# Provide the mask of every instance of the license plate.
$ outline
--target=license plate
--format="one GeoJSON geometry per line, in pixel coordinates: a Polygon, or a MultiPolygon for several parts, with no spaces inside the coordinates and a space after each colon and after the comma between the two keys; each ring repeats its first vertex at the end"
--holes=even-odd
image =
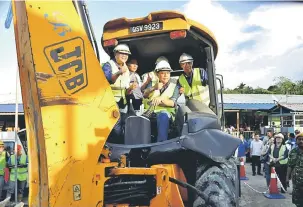
{"type": "Polygon", "coordinates": [[[141,25],[135,26],[130,27],[130,33],[138,33],[142,32],[151,31],[163,30],[163,22],[156,22],[154,23],[145,24],[141,25]]]}

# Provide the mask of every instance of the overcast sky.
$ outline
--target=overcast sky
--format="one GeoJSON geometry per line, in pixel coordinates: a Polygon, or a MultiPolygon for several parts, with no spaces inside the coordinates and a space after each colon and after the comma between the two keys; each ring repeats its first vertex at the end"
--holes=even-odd
{"type": "MultiPolygon", "coordinates": [[[[294,80],[303,79],[303,28],[300,21],[303,19],[303,5],[296,3],[254,2],[250,1],[246,2],[220,1],[201,0],[179,1],[124,1],[120,2],[107,0],[108,1],[88,1],[88,7],[98,42],[102,61],[108,60],[108,56],[104,52],[100,46],[100,40],[104,23],[112,19],[125,16],[130,18],[146,16],[149,12],[160,10],[177,10],[185,13],[186,16],[195,20],[207,26],[216,36],[219,46],[219,52],[216,60],[217,72],[223,74],[226,87],[233,88],[243,82],[254,87],[258,86],[268,88],[273,82],[273,78],[279,76],[285,76],[294,80]]],[[[15,87],[15,81],[17,66],[13,28],[11,24],[10,29],[4,29],[4,23],[6,18],[9,2],[0,1],[0,89],[0,103],[14,101],[15,87]]]]}

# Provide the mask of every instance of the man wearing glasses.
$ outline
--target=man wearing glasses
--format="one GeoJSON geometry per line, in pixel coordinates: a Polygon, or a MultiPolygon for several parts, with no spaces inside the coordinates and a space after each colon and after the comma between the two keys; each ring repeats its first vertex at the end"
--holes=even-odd
{"type": "Polygon", "coordinates": [[[180,56],[180,57],[179,61],[180,65],[184,72],[179,78],[178,85],[180,94],[184,94],[187,99],[192,99],[197,100],[202,102],[208,106],[210,102],[209,93],[208,82],[208,78],[206,70],[202,68],[193,68],[193,62],[194,60],[192,56],[188,54],[184,53],[180,56]]]}

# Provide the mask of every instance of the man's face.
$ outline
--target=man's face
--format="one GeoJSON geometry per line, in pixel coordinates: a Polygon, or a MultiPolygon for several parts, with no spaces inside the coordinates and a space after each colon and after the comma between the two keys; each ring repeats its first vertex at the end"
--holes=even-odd
{"type": "Polygon", "coordinates": [[[267,136],[270,137],[272,137],[272,132],[267,132],[267,136]]]}
{"type": "Polygon", "coordinates": [[[170,72],[168,71],[162,71],[158,72],[158,77],[160,82],[164,84],[168,83],[168,82],[170,79],[170,72]]]}
{"type": "Polygon", "coordinates": [[[0,146],[0,152],[1,154],[4,150],[4,146],[0,146]]]}
{"type": "Polygon", "coordinates": [[[129,70],[132,72],[136,72],[138,68],[138,64],[136,60],[132,60],[128,65],[129,70]]]}
{"type": "Polygon", "coordinates": [[[116,51],[115,58],[118,64],[126,63],[128,59],[128,54],[117,52],[116,51]]]}
{"type": "Polygon", "coordinates": [[[258,141],[259,139],[259,135],[255,135],[255,140],[258,141]]]}
{"type": "Polygon", "coordinates": [[[302,149],[303,147],[303,136],[302,138],[301,136],[297,138],[296,142],[298,146],[298,147],[302,149]]]}
{"type": "Polygon", "coordinates": [[[189,73],[193,70],[192,69],[193,62],[186,62],[184,63],[180,63],[181,68],[182,68],[185,73],[189,73]]]}

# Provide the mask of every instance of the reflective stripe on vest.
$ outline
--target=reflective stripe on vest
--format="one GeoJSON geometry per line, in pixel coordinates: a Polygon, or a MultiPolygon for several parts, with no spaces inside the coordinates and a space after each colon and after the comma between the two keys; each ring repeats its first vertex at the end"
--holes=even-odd
{"type": "MultiPolygon", "coordinates": [[[[27,180],[27,174],[28,172],[27,167],[23,168],[19,167],[17,167],[17,178],[19,181],[23,181],[27,180]]],[[[19,163],[19,165],[23,165],[27,164],[26,161],[26,155],[21,155],[19,163]]],[[[15,181],[15,168],[12,168],[11,171],[10,175],[10,179],[11,181],[15,181]]],[[[15,155],[12,155],[11,158],[11,165],[15,166],[15,155]]]]}
{"type": "Polygon", "coordinates": [[[207,86],[203,86],[201,82],[201,79],[200,68],[194,68],[193,71],[192,86],[190,86],[185,77],[184,74],[180,75],[179,81],[180,85],[184,88],[184,95],[192,99],[196,100],[201,101],[207,105],[208,106],[210,102],[209,92],[209,88],[207,84],[207,86]]]}
{"type": "MultiPolygon", "coordinates": [[[[286,146],[284,145],[282,145],[279,150],[279,158],[284,156],[285,150],[286,150],[286,146]]],[[[281,160],[278,162],[281,164],[287,164],[288,160],[288,158],[285,159],[281,160]]],[[[275,147],[273,144],[271,147],[271,155],[273,158],[273,152],[275,148],[275,147]]]]}
{"type": "Polygon", "coordinates": [[[4,169],[6,165],[6,151],[3,151],[0,156],[0,175],[4,175],[4,169]]]}
{"type": "MultiPolygon", "coordinates": [[[[148,105],[148,102],[154,98],[159,97],[163,97],[168,98],[168,99],[172,97],[175,89],[176,88],[176,84],[172,82],[170,82],[168,86],[162,94],[160,94],[160,90],[156,90],[149,95],[149,99],[145,99],[144,102],[144,108],[147,109],[151,106],[148,105]]],[[[172,114],[176,113],[175,112],[175,108],[173,107],[157,106],[154,110],[155,113],[162,111],[166,111],[172,114]]],[[[152,88],[154,85],[156,84],[152,84],[152,88]]]]}
{"type": "MultiPolygon", "coordinates": [[[[130,81],[130,77],[129,70],[127,70],[127,71],[119,76],[116,80],[114,84],[111,84],[111,86],[116,102],[119,102],[122,97],[124,104],[126,104],[126,100],[125,96],[126,90],[129,86],[130,81]]],[[[113,75],[119,71],[117,64],[112,60],[111,60],[107,62],[111,65],[111,70],[113,75]]]]}

